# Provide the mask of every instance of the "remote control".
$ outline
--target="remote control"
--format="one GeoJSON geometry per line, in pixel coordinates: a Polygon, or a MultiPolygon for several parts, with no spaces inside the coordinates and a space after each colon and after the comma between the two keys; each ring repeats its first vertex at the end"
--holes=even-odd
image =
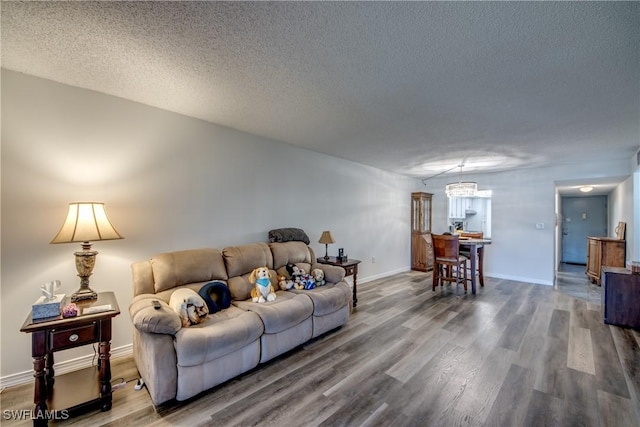
{"type": "Polygon", "coordinates": [[[156,308],[156,310],[161,308],[161,305],[159,301],[157,300],[152,300],[152,304],[154,308],[155,310],[156,308]]]}

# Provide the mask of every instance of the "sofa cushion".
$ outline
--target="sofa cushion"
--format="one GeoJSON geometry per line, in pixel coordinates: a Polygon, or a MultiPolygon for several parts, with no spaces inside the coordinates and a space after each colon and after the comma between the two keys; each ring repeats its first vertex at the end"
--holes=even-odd
{"type": "Polygon", "coordinates": [[[265,266],[273,270],[273,258],[270,250],[266,243],[261,242],[250,244],[224,248],[222,253],[227,270],[228,277],[240,276],[251,272],[256,268],[265,266]]]}
{"type": "Polygon", "coordinates": [[[143,294],[135,297],[129,307],[129,312],[135,328],[142,332],[173,335],[177,333],[181,328],[181,320],[177,314],[165,301],[158,299],[152,294],[143,294]],[[152,301],[157,300],[160,304],[160,308],[155,310],[152,301]]]}
{"type": "MultiPolygon", "coordinates": [[[[273,268],[273,260],[271,251],[266,243],[256,243],[239,246],[223,248],[222,253],[229,277],[227,284],[230,290],[233,300],[244,300],[250,298],[250,293],[254,285],[250,283],[248,279],[250,274],[255,268],[262,267],[273,268]]],[[[271,281],[275,289],[279,288],[277,284],[277,279],[274,274],[271,281]]]]}
{"type": "Polygon", "coordinates": [[[327,283],[337,283],[343,280],[346,273],[343,267],[325,264],[316,263],[311,266],[312,270],[317,268],[322,270],[324,273],[324,278],[327,283]]]}
{"type": "MultiPolygon", "coordinates": [[[[247,273],[240,276],[232,277],[229,279],[227,284],[230,291],[231,295],[233,301],[251,299],[250,291],[256,286],[249,281],[249,277],[251,273],[247,273]]],[[[270,270],[270,281],[275,290],[279,290],[279,286],[277,282],[277,278],[274,271],[270,270]]]]}
{"type": "Polygon", "coordinates": [[[257,314],[233,306],[209,316],[205,322],[188,328],[183,328],[175,335],[175,346],[178,366],[190,366],[199,365],[233,352],[259,339],[264,330],[261,319],[257,314]]]}
{"type": "Polygon", "coordinates": [[[273,268],[277,270],[289,263],[295,263],[293,264],[303,263],[308,265],[307,269],[305,269],[306,274],[311,272],[308,269],[313,262],[309,248],[305,243],[298,241],[290,241],[292,242],[274,243],[270,243],[269,247],[273,255],[273,268]]]}
{"type": "Polygon", "coordinates": [[[274,334],[284,331],[297,325],[312,316],[313,310],[313,305],[310,299],[307,295],[281,291],[276,291],[277,296],[275,301],[263,303],[255,303],[250,300],[242,301],[235,301],[233,304],[242,309],[257,313],[260,317],[264,325],[264,329],[265,333],[274,334]]]}
{"type": "Polygon", "coordinates": [[[153,257],[150,262],[153,270],[155,292],[160,292],[178,286],[191,283],[215,280],[226,280],[228,276],[226,271],[225,266],[221,253],[216,249],[197,249],[191,250],[179,251],[161,254],[153,257]]]}
{"type": "Polygon", "coordinates": [[[288,292],[307,295],[312,300],[313,306],[313,316],[324,316],[335,312],[348,305],[351,298],[351,291],[348,285],[344,281],[336,284],[329,283],[321,287],[317,287],[310,290],[299,290],[293,289],[288,292]]]}

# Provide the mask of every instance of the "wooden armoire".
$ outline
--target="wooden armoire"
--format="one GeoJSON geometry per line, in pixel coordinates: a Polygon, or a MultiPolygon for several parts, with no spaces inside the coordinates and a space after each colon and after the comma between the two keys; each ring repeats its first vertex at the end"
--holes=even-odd
{"type": "Polygon", "coordinates": [[[423,192],[415,192],[411,194],[412,199],[411,204],[411,267],[413,270],[428,271],[433,269],[433,249],[431,235],[431,230],[432,194],[423,192]]]}

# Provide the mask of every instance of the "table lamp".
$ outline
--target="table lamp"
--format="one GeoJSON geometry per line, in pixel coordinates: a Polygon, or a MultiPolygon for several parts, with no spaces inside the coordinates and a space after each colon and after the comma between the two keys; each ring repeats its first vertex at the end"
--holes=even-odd
{"type": "Polygon", "coordinates": [[[75,261],[77,273],[80,278],[80,287],[71,297],[72,302],[95,299],[97,298],[97,293],[89,288],[89,282],[95,263],[95,259],[98,252],[91,250],[91,241],[122,239],[122,237],[115,229],[107,217],[104,207],[104,203],[92,202],[77,202],[69,204],[67,216],[59,232],[50,243],[54,244],[78,242],[82,242],[82,251],[75,252],[75,261]]]}
{"type": "Polygon", "coordinates": [[[327,260],[329,259],[328,252],[328,244],[332,244],[336,242],[335,241],[332,236],[330,231],[323,231],[318,243],[325,244],[325,254],[324,259],[327,260]]]}

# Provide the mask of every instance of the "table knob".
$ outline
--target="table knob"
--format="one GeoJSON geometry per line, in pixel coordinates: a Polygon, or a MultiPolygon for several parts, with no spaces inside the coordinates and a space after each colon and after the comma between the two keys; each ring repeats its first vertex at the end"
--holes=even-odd
{"type": "Polygon", "coordinates": [[[78,340],[79,336],[77,334],[73,334],[69,336],[69,341],[74,342],[78,340]]]}

